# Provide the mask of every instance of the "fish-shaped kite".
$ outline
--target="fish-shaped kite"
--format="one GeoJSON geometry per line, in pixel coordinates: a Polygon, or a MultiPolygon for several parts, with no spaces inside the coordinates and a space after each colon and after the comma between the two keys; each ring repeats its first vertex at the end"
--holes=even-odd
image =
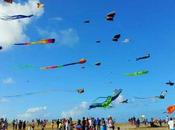
{"type": "Polygon", "coordinates": [[[141,71],[140,71],[132,73],[127,74],[127,76],[139,76],[144,75],[149,73],[149,71],[145,70],[141,71]]]}
{"type": "Polygon", "coordinates": [[[52,69],[61,68],[68,66],[79,64],[83,64],[86,63],[86,59],[81,59],[77,62],[70,63],[68,64],[60,65],[48,66],[39,68],[43,70],[48,70],[52,69]]]}
{"type": "Polygon", "coordinates": [[[27,18],[30,18],[34,16],[33,14],[29,15],[20,15],[6,16],[0,17],[1,20],[10,21],[11,20],[15,20],[27,18]]]}
{"type": "Polygon", "coordinates": [[[44,40],[40,40],[35,42],[31,42],[21,43],[17,43],[13,45],[29,45],[42,44],[50,44],[55,43],[55,39],[42,39],[44,40]]]}

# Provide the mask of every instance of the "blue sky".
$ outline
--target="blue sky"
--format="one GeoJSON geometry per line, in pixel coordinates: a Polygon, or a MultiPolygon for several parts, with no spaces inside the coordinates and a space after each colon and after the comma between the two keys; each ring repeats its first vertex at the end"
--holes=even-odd
{"type": "Polygon", "coordinates": [[[1,81],[10,77],[15,82],[9,85],[1,83],[0,88],[0,95],[11,95],[28,92],[47,90],[54,88],[58,88],[68,90],[73,90],[77,88],[85,88],[85,92],[82,96],[75,93],[59,92],[48,94],[44,94],[27,97],[8,99],[11,101],[0,104],[0,114],[12,118],[24,112],[29,108],[41,106],[47,106],[48,118],[56,118],[61,116],[61,112],[70,110],[85,101],[91,103],[97,97],[110,95],[114,89],[119,88],[123,89],[122,95],[126,98],[131,99],[135,96],[139,96],[143,97],[159,95],[161,91],[168,90],[168,94],[165,100],[159,100],[155,102],[151,101],[135,101],[131,103],[123,105],[118,105],[114,108],[105,110],[101,109],[96,109],[82,113],[87,116],[104,116],[113,115],[117,120],[126,121],[128,117],[135,115],[138,116],[144,114],[148,117],[156,116],[161,117],[167,106],[173,104],[175,88],[166,87],[165,83],[169,80],[174,80],[175,75],[173,71],[175,63],[174,59],[175,55],[174,50],[175,49],[173,36],[175,28],[174,7],[175,1],[171,0],[165,1],[141,0],[128,1],[130,0],[120,0],[116,1],[110,0],[106,1],[88,0],[89,1],[76,0],[72,1],[68,0],[52,0],[52,2],[47,0],[40,1],[45,4],[44,12],[40,17],[35,19],[26,27],[24,31],[30,40],[34,41],[45,38],[56,38],[56,44],[43,46],[42,45],[30,46],[13,46],[9,50],[0,52],[1,65],[1,71],[0,75],[1,81]],[[85,58],[88,62],[84,65],[86,69],[81,69],[81,65],[79,65],[47,71],[40,70],[39,66],[56,65],[77,61],[81,58],[85,58]],[[124,75],[127,73],[133,72],[141,70],[149,70],[150,74],[138,77],[128,77],[124,75]],[[107,13],[114,10],[117,12],[114,22],[107,22],[104,18],[107,13]],[[15,69],[15,65],[31,64],[36,67],[29,69],[15,69]],[[143,61],[136,62],[135,59],[148,53],[151,53],[151,58],[143,61]],[[111,39],[117,33],[121,33],[121,38],[118,43],[112,42],[111,39]],[[131,42],[124,44],[120,43],[126,38],[130,38],[131,42]],[[103,62],[100,67],[94,66],[97,61],[103,62]],[[84,24],[83,21],[87,19],[91,20],[91,24],[84,24]],[[101,40],[100,44],[96,43],[95,40],[101,40]]]}

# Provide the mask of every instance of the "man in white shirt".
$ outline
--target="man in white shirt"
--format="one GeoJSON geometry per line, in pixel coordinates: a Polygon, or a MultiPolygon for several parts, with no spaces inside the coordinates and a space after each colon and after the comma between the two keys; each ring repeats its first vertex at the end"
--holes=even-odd
{"type": "Polygon", "coordinates": [[[169,121],[168,120],[168,125],[170,130],[175,130],[174,127],[174,119],[173,121],[171,117],[169,121]]]}

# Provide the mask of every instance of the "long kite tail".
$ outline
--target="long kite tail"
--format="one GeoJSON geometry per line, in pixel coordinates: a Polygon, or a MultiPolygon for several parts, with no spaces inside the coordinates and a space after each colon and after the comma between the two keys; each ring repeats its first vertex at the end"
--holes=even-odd
{"type": "Polygon", "coordinates": [[[52,89],[48,90],[38,91],[33,92],[29,92],[21,94],[12,95],[2,96],[4,98],[17,98],[25,96],[29,96],[36,95],[45,94],[59,92],[76,92],[76,90],[71,90],[57,89],[52,89]]]}
{"type": "Polygon", "coordinates": [[[133,97],[136,99],[153,99],[158,97],[155,96],[153,97],[133,97]]]}

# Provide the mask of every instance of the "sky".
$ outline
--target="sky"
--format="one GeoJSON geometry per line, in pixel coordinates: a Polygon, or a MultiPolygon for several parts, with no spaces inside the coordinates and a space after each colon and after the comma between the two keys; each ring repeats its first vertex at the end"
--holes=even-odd
{"type": "Polygon", "coordinates": [[[175,74],[173,71],[175,63],[174,56],[175,58],[174,32],[175,34],[174,0],[161,1],[151,0],[136,0],[132,1],[126,0],[110,0],[106,1],[90,0],[76,0],[72,1],[68,0],[40,0],[40,2],[44,4],[44,8],[38,9],[35,5],[39,0],[25,0],[21,2],[20,0],[15,0],[12,5],[0,1],[0,8],[3,12],[0,17],[9,16],[18,14],[29,15],[33,13],[34,17],[28,19],[9,21],[0,20],[0,45],[4,47],[0,52],[1,65],[0,82],[0,116],[4,116],[11,119],[15,118],[30,119],[38,117],[41,118],[60,118],[64,116],[72,116],[75,118],[82,118],[82,116],[89,116],[107,117],[111,115],[118,121],[127,121],[128,117],[135,116],[140,117],[143,113],[147,118],[154,117],[166,117],[162,113],[166,110],[166,106],[174,104],[174,96],[175,88],[166,86],[165,81],[174,80],[175,74]],[[94,99],[100,96],[108,96],[112,94],[113,90],[123,88],[122,97],[130,100],[129,104],[115,104],[113,109],[98,109],[87,110],[89,104],[93,103],[94,99]],[[88,62],[83,65],[77,65],[48,71],[40,70],[40,67],[51,65],[60,65],[78,61],[84,57],[88,62]],[[51,45],[15,46],[12,44],[30,41],[35,41],[49,38],[56,38],[55,44],[51,45]],[[3,96],[21,94],[28,92],[35,92],[48,90],[60,88],[60,92],[56,92],[29,96],[25,96],[18,98],[3,98],[3,96]],[[168,96],[163,100],[135,100],[134,96],[141,97],[157,96],[163,90],[168,90],[168,96]],[[125,74],[143,70],[148,70],[150,74],[136,77],[129,77],[125,74]],[[112,11],[116,11],[116,16],[113,22],[105,21],[105,15],[112,11]],[[136,58],[147,54],[151,54],[151,58],[136,62],[136,58]],[[112,38],[116,33],[120,33],[121,37],[118,42],[113,42],[112,38]],[[76,88],[85,88],[85,93],[81,95],[76,93],[76,88]],[[94,65],[97,61],[103,63],[99,67],[94,65]],[[85,20],[90,20],[89,24],[84,23],[85,20]],[[33,65],[31,67],[22,67],[26,65],[33,65]],[[97,40],[101,40],[101,43],[96,43],[97,40]],[[126,43],[122,41],[129,39],[126,43]],[[85,65],[85,69],[80,68],[85,65]],[[71,92],[66,91],[71,89],[71,92]]]}

